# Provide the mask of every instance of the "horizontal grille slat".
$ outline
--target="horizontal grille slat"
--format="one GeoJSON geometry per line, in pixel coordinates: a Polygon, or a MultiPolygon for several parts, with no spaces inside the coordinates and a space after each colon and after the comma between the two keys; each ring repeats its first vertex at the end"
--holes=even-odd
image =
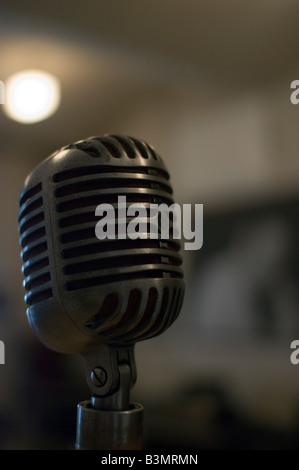
{"type": "Polygon", "coordinates": [[[118,196],[126,196],[126,203],[153,203],[160,204],[164,203],[168,204],[172,204],[173,200],[171,196],[157,190],[145,188],[138,189],[138,191],[127,188],[125,192],[120,189],[107,189],[100,192],[92,191],[85,193],[86,195],[75,199],[73,195],[66,196],[60,203],[59,201],[56,206],[57,211],[61,213],[85,207],[92,207],[94,210],[96,206],[104,203],[113,205],[118,203],[118,196]]]}
{"type": "Polygon", "coordinates": [[[141,178],[136,175],[134,177],[128,178],[128,176],[122,177],[111,175],[102,178],[96,178],[82,179],[71,184],[67,184],[62,185],[55,190],[55,197],[61,197],[88,191],[108,189],[112,187],[119,189],[126,188],[141,188],[158,189],[172,195],[172,188],[160,178],[156,178],[152,177],[148,178],[141,178]]]}
{"type": "Polygon", "coordinates": [[[26,246],[22,251],[21,254],[23,261],[27,261],[33,258],[42,253],[47,252],[48,248],[47,243],[46,241],[42,242],[37,242],[31,246],[30,247],[26,246]]]}
{"type": "Polygon", "coordinates": [[[134,271],[122,273],[117,272],[113,274],[109,275],[105,275],[92,277],[87,277],[81,278],[66,282],[65,285],[66,290],[70,291],[75,290],[111,283],[119,282],[129,280],[147,279],[160,278],[183,278],[183,274],[182,270],[166,269],[164,266],[160,269],[156,267],[154,269],[144,266],[139,266],[137,269],[133,267],[134,271]]]}
{"type": "Polygon", "coordinates": [[[146,167],[115,166],[107,165],[93,165],[91,166],[80,166],[76,167],[56,173],[53,175],[52,179],[54,183],[57,183],[90,175],[108,174],[115,173],[113,174],[121,173],[134,174],[138,173],[142,174],[155,176],[159,176],[169,181],[169,176],[168,172],[162,169],[148,166],[146,167]]]}
{"type": "Polygon", "coordinates": [[[32,187],[28,190],[23,193],[20,197],[19,202],[19,206],[22,206],[26,201],[34,196],[42,190],[42,184],[40,181],[39,183],[32,187]]]}
{"type": "Polygon", "coordinates": [[[44,257],[40,259],[39,259],[36,261],[31,261],[24,263],[23,268],[23,273],[26,277],[27,276],[31,274],[48,266],[49,266],[49,259],[48,257],[44,257]]]}
{"type": "Polygon", "coordinates": [[[39,212],[31,214],[31,216],[26,218],[23,218],[19,225],[19,229],[21,235],[22,234],[27,230],[30,228],[35,226],[40,223],[44,221],[44,212],[42,211],[40,212],[39,212]]]}
{"type": "Polygon", "coordinates": [[[18,219],[19,222],[27,215],[31,213],[37,209],[41,208],[43,205],[43,198],[40,196],[36,198],[29,203],[22,206],[19,214],[18,219]]]}
{"type": "MultiPolygon", "coordinates": [[[[95,229],[96,223],[99,219],[98,218],[81,224],[77,226],[71,230],[67,227],[61,230],[61,234],[59,238],[62,244],[83,240],[90,240],[94,239],[97,240],[95,229]]],[[[142,222],[145,228],[139,228],[138,232],[140,236],[140,239],[142,239],[141,234],[146,239],[150,239],[152,234],[157,233],[157,237],[162,240],[173,239],[173,227],[172,223],[169,224],[169,228],[166,239],[162,232],[160,226],[148,219],[142,219],[142,222]]],[[[115,233],[115,237],[112,239],[117,239],[119,231],[122,231],[128,233],[130,229],[129,225],[130,221],[127,217],[127,219],[119,222],[117,220],[114,227],[115,233]]],[[[134,240],[129,235],[128,234],[126,238],[126,239],[130,239],[132,244],[134,240]]],[[[98,240],[99,245],[103,240],[98,240]]]]}
{"type": "Polygon", "coordinates": [[[53,292],[51,288],[47,288],[45,289],[37,288],[39,289],[34,289],[29,291],[25,296],[25,300],[28,305],[33,305],[39,302],[41,302],[49,299],[53,297],[53,292]]]}
{"type": "Polygon", "coordinates": [[[86,272],[94,270],[99,270],[108,269],[116,267],[122,268],[123,267],[151,264],[163,264],[167,265],[169,264],[177,266],[181,265],[182,261],[180,255],[169,255],[168,250],[156,250],[152,249],[144,250],[132,250],[132,249],[125,252],[121,251],[115,251],[96,256],[92,255],[89,257],[85,257],[75,263],[66,264],[63,269],[65,274],[73,274],[86,272]]]}
{"type": "Polygon", "coordinates": [[[32,289],[48,283],[51,279],[49,271],[44,272],[40,271],[42,272],[38,272],[25,278],[24,285],[25,287],[28,291],[32,289]]]}
{"type": "MultiPolygon", "coordinates": [[[[72,215],[68,215],[59,219],[58,222],[59,227],[64,230],[70,227],[79,226],[83,227],[83,226],[88,224],[93,223],[95,228],[96,223],[106,215],[101,216],[97,216],[94,211],[92,212],[83,208],[83,210],[73,211],[72,215]]],[[[148,210],[146,219],[142,219],[143,223],[146,220],[149,226],[159,226],[160,218],[156,221],[156,214],[151,216],[148,210]]],[[[116,210],[115,208],[114,213],[116,223],[117,225],[120,218],[120,223],[123,223],[125,220],[129,223],[130,220],[134,220],[136,216],[132,216],[121,219],[117,208],[116,210]]],[[[173,226],[172,214],[170,214],[169,228],[173,226]]],[[[138,219],[142,220],[141,219],[138,214],[138,219]]],[[[72,229],[75,230],[79,227],[72,229]]]]}
{"type": "Polygon", "coordinates": [[[35,227],[30,229],[31,230],[26,232],[21,236],[20,243],[21,241],[21,246],[24,247],[42,238],[46,236],[46,231],[44,226],[42,226],[36,229],[35,227]]]}
{"type": "MultiPolygon", "coordinates": [[[[75,243],[71,246],[62,250],[62,257],[65,259],[76,258],[78,257],[96,254],[100,252],[120,250],[132,250],[132,240],[106,240],[99,243],[98,241],[94,243],[88,244],[82,241],[79,243],[75,243]]],[[[151,248],[166,248],[171,251],[178,251],[180,247],[179,242],[174,240],[165,242],[164,243],[160,241],[148,239],[144,240],[140,239],[138,240],[134,240],[134,249],[151,248]]]]}

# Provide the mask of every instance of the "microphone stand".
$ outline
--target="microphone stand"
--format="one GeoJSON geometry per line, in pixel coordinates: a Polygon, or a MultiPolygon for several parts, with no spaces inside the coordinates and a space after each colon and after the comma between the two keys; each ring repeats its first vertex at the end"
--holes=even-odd
{"type": "Polygon", "coordinates": [[[90,400],[79,403],[77,407],[76,450],[141,450],[143,441],[143,406],[137,403],[130,403],[130,390],[136,382],[136,368],[134,354],[134,345],[121,347],[102,344],[98,349],[82,354],[84,362],[87,382],[93,394],[90,400]]]}

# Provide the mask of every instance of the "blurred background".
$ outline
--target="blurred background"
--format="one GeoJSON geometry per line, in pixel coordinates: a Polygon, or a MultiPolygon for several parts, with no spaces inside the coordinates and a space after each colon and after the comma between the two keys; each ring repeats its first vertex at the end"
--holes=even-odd
{"type": "Polygon", "coordinates": [[[299,78],[298,41],[299,4],[293,0],[210,1],[180,0],[74,1],[0,0],[0,77],[7,93],[11,75],[30,69],[38,69],[55,77],[60,86],[60,100],[54,113],[45,119],[29,123],[18,121],[0,104],[0,211],[1,215],[0,248],[0,338],[5,344],[5,364],[0,366],[0,449],[71,449],[75,441],[76,404],[89,397],[80,358],[56,354],[46,349],[36,340],[27,323],[17,226],[18,196],[25,177],[35,166],[56,149],[89,136],[110,133],[129,134],[148,142],[160,153],[170,171],[177,203],[204,204],[204,243],[201,251],[183,251],[186,281],[185,303],[178,321],[160,337],[136,345],[138,378],[132,397],[145,406],[145,445],[147,450],[184,452],[205,449],[299,449],[299,367],[290,363],[290,343],[299,336],[299,305],[298,296],[299,258],[298,245],[299,169],[298,146],[299,108],[290,102],[290,83],[299,78]]]}

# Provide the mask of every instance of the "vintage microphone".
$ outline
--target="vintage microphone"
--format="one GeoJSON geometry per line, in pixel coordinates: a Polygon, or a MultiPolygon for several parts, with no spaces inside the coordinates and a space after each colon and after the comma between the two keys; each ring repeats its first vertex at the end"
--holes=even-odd
{"type": "MultiPolygon", "coordinates": [[[[159,238],[142,237],[134,239],[127,237],[99,240],[95,234],[95,226],[99,219],[94,213],[99,204],[109,204],[118,211],[118,196],[126,196],[126,207],[137,202],[147,209],[146,231],[150,231],[152,220],[149,215],[150,204],[173,204],[173,198],[168,173],[159,155],[145,142],[127,136],[107,135],[102,137],[92,137],[67,146],[55,152],[36,167],[26,180],[19,199],[20,210],[18,219],[21,244],[28,319],[32,329],[41,342],[52,350],[63,353],[79,353],[83,358],[87,381],[92,394],[91,399],[78,405],[76,449],[97,450],[142,449],[143,406],[130,402],[130,391],[136,380],[134,346],[136,342],[159,335],[173,323],[180,311],[184,294],[184,284],[179,239],[162,237],[159,223],[159,238]]],[[[119,226],[127,227],[131,218],[122,216],[118,221],[119,226]]]]}

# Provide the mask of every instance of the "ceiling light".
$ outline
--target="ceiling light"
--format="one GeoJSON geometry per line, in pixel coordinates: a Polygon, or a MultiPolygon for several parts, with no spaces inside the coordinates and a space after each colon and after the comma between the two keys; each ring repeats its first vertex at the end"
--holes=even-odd
{"type": "Polygon", "coordinates": [[[29,124],[41,121],[52,115],[58,109],[60,102],[60,85],[57,79],[52,74],[37,70],[25,70],[9,77],[5,83],[5,103],[3,106],[4,110],[8,117],[16,121],[29,124]]]}

